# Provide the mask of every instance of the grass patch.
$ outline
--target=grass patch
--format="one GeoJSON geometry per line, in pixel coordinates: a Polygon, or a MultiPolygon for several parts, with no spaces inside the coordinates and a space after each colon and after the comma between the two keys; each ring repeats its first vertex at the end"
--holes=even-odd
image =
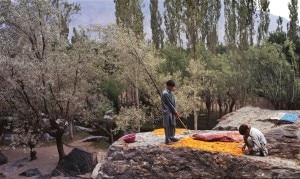
{"type": "Polygon", "coordinates": [[[38,145],[38,147],[49,147],[55,145],[56,145],[56,140],[54,139],[50,141],[47,141],[38,145]]]}
{"type": "MultiPolygon", "coordinates": [[[[63,137],[63,141],[68,144],[72,143],[74,141],[80,140],[85,138],[89,136],[91,136],[86,132],[83,131],[79,132],[75,132],[73,138],[74,139],[70,139],[70,136],[68,135],[64,135],[63,137]]],[[[49,147],[55,145],[56,145],[56,140],[54,139],[50,141],[46,141],[40,145],[38,146],[43,147],[49,147]]]]}
{"type": "Polygon", "coordinates": [[[90,144],[91,146],[98,149],[107,150],[111,144],[109,142],[103,141],[97,141],[99,142],[94,142],[90,144]]]}
{"type": "Polygon", "coordinates": [[[78,132],[74,132],[73,140],[72,138],[71,140],[69,135],[67,135],[63,136],[63,141],[68,144],[73,142],[74,141],[82,140],[83,139],[90,136],[90,134],[86,132],[82,131],[78,132]]]}

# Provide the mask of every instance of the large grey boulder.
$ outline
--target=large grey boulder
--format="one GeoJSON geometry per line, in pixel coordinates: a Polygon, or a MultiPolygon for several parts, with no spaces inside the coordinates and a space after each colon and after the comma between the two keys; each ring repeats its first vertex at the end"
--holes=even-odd
{"type": "Polygon", "coordinates": [[[75,176],[82,175],[87,173],[92,172],[97,163],[97,158],[95,153],[91,153],[82,149],[78,148],[74,148],[71,152],[58,163],[57,167],[53,170],[52,175],[53,176],[60,176],[58,175],[67,176],[75,176]]]}
{"type": "MultiPolygon", "coordinates": [[[[300,142],[298,139],[287,139],[280,134],[276,135],[272,134],[268,135],[268,140],[273,141],[281,137],[281,141],[269,147],[270,149],[270,156],[266,157],[246,156],[240,156],[194,149],[190,148],[175,148],[163,145],[164,136],[159,136],[149,133],[138,133],[136,136],[136,142],[128,145],[121,140],[116,141],[110,148],[104,161],[100,161],[99,165],[94,169],[99,171],[97,176],[97,171],[93,171],[93,178],[158,178],[233,178],[300,178],[300,169],[299,160],[295,158],[296,154],[287,156],[289,152],[295,153],[299,152],[299,148],[288,149],[284,153],[280,152],[286,146],[290,146],[290,140],[293,140],[293,146],[299,146],[300,142]]],[[[188,134],[177,135],[178,138],[188,137],[188,134]]],[[[204,133],[213,131],[189,131],[192,133],[200,132],[204,133]]]]}
{"type": "MultiPolygon", "coordinates": [[[[300,115],[300,111],[281,111],[269,110],[251,107],[244,107],[221,118],[218,124],[213,130],[236,130],[240,125],[244,123],[261,130],[265,135],[268,142],[267,147],[270,154],[266,157],[242,155],[242,156],[228,154],[194,149],[190,148],[175,148],[168,146],[162,145],[164,141],[164,136],[155,135],[151,132],[145,133],[137,133],[135,143],[127,144],[120,139],[111,145],[105,159],[99,162],[92,175],[93,178],[300,178],[300,135],[296,138],[289,138],[284,135],[285,124],[280,125],[273,119],[281,113],[286,112],[291,112],[300,115]]],[[[210,133],[215,131],[190,131],[191,134],[198,133],[210,133]]],[[[189,133],[183,133],[175,137],[181,138],[189,137],[189,133]]],[[[300,127],[300,118],[294,125],[300,127]]]]}
{"type": "Polygon", "coordinates": [[[8,161],[7,157],[3,154],[0,152],[0,165],[6,164],[8,161]]]}
{"type": "MultiPolygon", "coordinates": [[[[212,129],[217,130],[224,128],[236,128],[236,129],[242,124],[246,124],[252,127],[254,127],[258,129],[264,133],[266,133],[276,128],[282,127],[278,124],[279,120],[275,119],[283,113],[289,112],[295,114],[300,115],[300,110],[294,110],[290,111],[286,110],[276,110],[262,109],[258,107],[246,106],[224,116],[220,119],[218,121],[220,122],[212,129]]],[[[294,124],[300,127],[300,119],[298,119],[294,124]]]]}

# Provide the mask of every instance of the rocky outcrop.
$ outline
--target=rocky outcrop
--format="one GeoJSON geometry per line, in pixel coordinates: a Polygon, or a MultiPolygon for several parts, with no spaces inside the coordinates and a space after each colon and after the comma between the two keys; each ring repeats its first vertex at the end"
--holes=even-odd
{"type": "Polygon", "coordinates": [[[95,166],[97,163],[97,158],[95,153],[91,153],[79,148],[74,148],[69,154],[60,161],[56,168],[52,172],[52,176],[76,176],[85,174],[92,171],[95,166]]]}
{"type": "Polygon", "coordinates": [[[268,147],[270,155],[273,156],[279,157],[285,159],[289,159],[294,160],[300,164],[300,137],[299,133],[297,138],[293,138],[285,137],[284,134],[283,129],[282,127],[269,131],[265,136],[268,142],[268,147]]]}
{"type": "MultiPolygon", "coordinates": [[[[269,155],[266,157],[242,155],[235,155],[223,153],[205,151],[205,150],[189,148],[176,148],[169,146],[163,145],[164,140],[164,136],[155,135],[151,132],[145,133],[137,133],[135,143],[127,144],[120,139],[111,145],[105,159],[99,162],[93,172],[92,177],[95,178],[300,178],[300,135],[296,138],[289,138],[284,135],[283,129],[285,125],[280,125],[272,120],[273,116],[285,111],[264,110],[259,108],[245,107],[223,117],[218,124],[213,130],[219,130],[228,131],[237,130],[240,124],[244,123],[259,129],[265,134],[268,144],[269,155]]],[[[189,131],[176,136],[179,138],[189,137],[196,133],[212,133],[215,131],[189,131]]],[[[300,119],[293,125],[300,126],[300,119]]],[[[300,111],[292,111],[293,113],[300,114],[300,111]]]]}
{"type": "MultiPolygon", "coordinates": [[[[279,117],[281,113],[289,112],[300,115],[300,110],[286,111],[288,110],[273,110],[263,109],[256,107],[247,106],[226,115],[219,119],[219,123],[212,129],[216,130],[223,129],[236,128],[236,129],[242,124],[246,124],[250,126],[254,127],[260,130],[264,133],[266,133],[272,130],[280,127],[279,121],[275,119],[278,115],[279,117]]],[[[294,124],[300,127],[300,119],[298,119],[294,124]]]]}
{"type": "Polygon", "coordinates": [[[230,178],[238,176],[242,178],[251,178],[264,177],[271,178],[275,177],[286,178],[290,177],[299,178],[300,176],[300,170],[284,168],[279,170],[278,168],[263,162],[258,162],[252,159],[243,157],[233,156],[227,154],[213,153],[185,148],[181,149],[174,149],[166,147],[148,147],[150,148],[123,149],[119,148],[110,153],[108,159],[109,161],[103,164],[101,169],[102,173],[99,177],[108,178],[113,176],[115,178],[136,178],[134,177],[143,178],[197,178],[202,177],[206,178],[223,177],[228,177],[230,178]]]}
{"type": "MultiPolygon", "coordinates": [[[[284,146],[290,145],[291,140],[294,140],[292,145],[296,147],[300,144],[298,139],[287,139],[277,132],[277,137],[282,138],[280,142],[270,146],[270,156],[266,157],[244,156],[240,156],[222,153],[211,152],[189,148],[175,148],[163,145],[163,136],[158,136],[151,133],[140,133],[136,135],[137,138],[135,143],[127,144],[122,141],[117,141],[110,147],[105,160],[99,163],[93,174],[98,173],[94,178],[200,178],[216,178],[220,177],[239,178],[300,178],[300,164],[298,159],[292,158],[292,155],[288,156],[287,153],[293,151],[299,154],[299,151],[295,149],[286,150],[284,155],[280,155],[280,150],[283,150],[284,146]]],[[[179,138],[188,137],[186,134],[178,135],[179,138]]],[[[209,131],[191,131],[192,133],[199,132],[204,133],[209,131]]],[[[277,138],[270,137],[269,140],[277,140],[277,138]]]]}

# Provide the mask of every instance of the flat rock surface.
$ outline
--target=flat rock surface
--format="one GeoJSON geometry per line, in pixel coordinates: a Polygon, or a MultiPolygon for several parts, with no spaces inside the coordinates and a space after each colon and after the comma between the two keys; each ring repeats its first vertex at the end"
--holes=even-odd
{"type": "MultiPolygon", "coordinates": [[[[247,106],[239,109],[222,117],[219,121],[219,123],[213,128],[215,129],[219,127],[227,128],[230,127],[237,127],[237,128],[242,124],[246,124],[250,126],[254,127],[260,130],[264,133],[266,133],[272,130],[281,126],[277,124],[278,120],[271,119],[277,116],[278,116],[282,113],[284,113],[288,112],[300,115],[300,110],[295,110],[291,111],[285,110],[275,110],[263,109],[256,107],[247,106]]],[[[298,119],[295,123],[295,125],[300,126],[300,119],[298,119]]]]}
{"type": "MultiPolygon", "coordinates": [[[[128,144],[121,139],[115,142],[110,148],[104,161],[101,161],[97,167],[98,172],[98,176],[93,178],[197,178],[201,177],[205,178],[226,177],[253,178],[300,178],[300,166],[299,159],[294,157],[299,155],[299,139],[293,139],[284,137],[279,131],[271,131],[267,136],[267,140],[274,141],[281,137],[281,141],[275,142],[271,145],[268,145],[270,155],[266,157],[252,156],[240,156],[194,149],[190,148],[174,148],[163,145],[164,139],[164,135],[156,135],[150,132],[136,134],[136,142],[128,144]],[[285,147],[290,145],[290,149],[283,151],[285,147]],[[271,132],[278,134],[274,136],[271,132]]],[[[191,134],[198,133],[213,133],[217,131],[190,131],[191,134]]],[[[186,131],[176,137],[181,138],[190,137],[186,131]]]]}

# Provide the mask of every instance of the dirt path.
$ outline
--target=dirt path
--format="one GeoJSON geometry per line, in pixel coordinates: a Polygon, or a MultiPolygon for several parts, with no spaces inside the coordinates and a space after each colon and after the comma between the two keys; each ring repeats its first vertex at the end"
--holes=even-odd
{"type": "MultiPolygon", "coordinates": [[[[19,160],[24,158],[29,157],[29,152],[22,149],[8,149],[0,151],[8,158],[8,164],[0,166],[0,173],[2,173],[7,176],[10,176],[7,178],[11,179],[20,178],[28,178],[30,177],[23,177],[19,176],[19,174],[28,169],[38,168],[40,172],[44,175],[50,174],[52,171],[56,166],[58,162],[58,158],[59,158],[55,144],[50,146],[44,147],[40,147],[36,148],[37,154],[37,158],[39,159],[29,162],[25,162],[24,166],[20,167],[16,166],[17,165],[13,166],[12,164],[19,160]]],[[[69,145],[76,147],[79,147],[84,149],[90,152],[93,152],[98,153],[99,159],[104,158],[106,151],[101,149],[98,149],[92,146],[91,143],[87,142],[83,142],[81,140],[73,142],[69,145]]],[[[73,148],[72,147],[64,146],[64,148],[67,155],[73,148]]],[[[32,177],[30,178],[35,178],[36,177],[32,177]]]]}

